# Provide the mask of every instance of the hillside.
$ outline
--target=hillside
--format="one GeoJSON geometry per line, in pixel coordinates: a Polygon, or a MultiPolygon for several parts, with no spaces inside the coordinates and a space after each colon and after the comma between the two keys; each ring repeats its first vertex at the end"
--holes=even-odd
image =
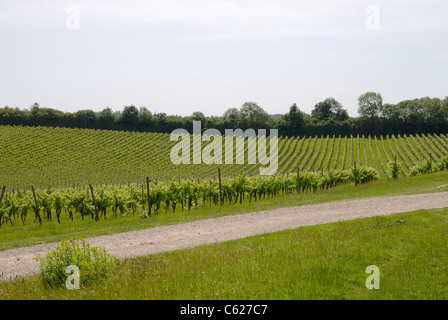
{"type": "MultiPolygon", "coordinates": [[[[0,183],[9,187],[50,186],[62,186],[92,183],[122,183],[143,181],[148,176],[152,179],[165,180],[191,178],[216,178],[218,167],[221,167],[223,176],[234,176],[239,174],[252,175],[258,174],[259,164],[231,165],[183,165],[174,165],[170,159],[170,150],[177,143],[170,141],[169,134],[128,132],[118,131],[40,127],[22,127],[0,126],[0,183]]],[[[279,138],[278,174],[295,172],[298,166],[303,170],[318,171],[332,169],[346,169],[352,166],[354,162],[376,168],[382,179],[386,177],[386,164],[396,156],[398,161],[403,162],[402,175],[408,175],[413,166],[431,157],[435,162],[448,155],[448,137],[444,135],[429,135],[358,137],[315,137],[279,138]]]]}

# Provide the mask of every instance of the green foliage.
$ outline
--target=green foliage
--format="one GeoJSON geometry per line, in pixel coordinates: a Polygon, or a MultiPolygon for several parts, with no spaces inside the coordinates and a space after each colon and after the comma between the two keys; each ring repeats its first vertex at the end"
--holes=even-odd
{"type": "Polygon", "coordinates": [[[371,92],[367,92],[363,94],[358,98],[358,112],[361,117],[367,119],[379,118],[381,116],[382,108],[382,97],[380,93],[371,92]]]}
{"type": "Polygon", "coordinates": [[[117,260],[115,257],[108,255],[104,249],[100,247],[92,247],[82,239],[77,241],[73,240],[69,241],[64,241],[59,245],[50,253],[45,256],[45,258],[39,257],[37,259],[40,264],[40,270],[39,274],[42,281],[46,286],[57,287],[65,285],[66,280],[69,275],[66,272],[68,266],[77,266],[79,269],[80,281],[80,285],[88,285],[94,282],[105,278],[116,272],[117,264],[117,260]]]}
{"type": "MultiPolygon", "coordinates": [[[[448,138],[444,135],[434,135],[395,137],[322,137],[280,138],[278,148],[278,171],[276,176],[257,177],[261,164],[221,165],[174,165],[169,158],[170,148],[174,145],[165,134],[123,132],[78,129],[14,127],[0,126],[0,151],[2,158],[0,165],[0,181],[7,186],[7,194],[0,205],[0,228],[5,224],[16,226],[18,221],[25,223],[37,208],[29,186],[34,185],[40,213],[45,222],[67,220],[67,216],[72,222],[77,216],[83,219],[96,217],[97,210],[100,218],[106,219],[106,214],[110,212],[115,216],[138,215],[149,217],[146,183],[128,181],[142,181],[149,172],[151,180],[150,189],[151,213],[159,214],[198,207],[206,204],[217,205],[221,202],[217,174],[219,166],[222,174],[222,198],[224,203],[233,204],[245,200],[256,201],[262,198],[297,192],[296,168],[300,168],[299,192],[310,192],[330,188],[343,183],[364,183],[382,177],[398,177],[400,171],[406,176],[448,169],[448,138]],[[387,165],[393,154],[399,154],[403,162],[393,170],[387,165]],[[412,168],[415,164],[428,157],[429,152],[437,163],[424,162],[412,168]],[[95,205],[86,185],[94,183],[95,205]],[[363,165],[350,169],[350,164],[354,161],[363,165]]],[[[247,155],[249,146],[247,142],[240,147],[247,155]]],[[[292,107],[292,113],[301,112],[292,107]]]]}
{"type": "MultiPolygon", "coordinates": [[[[438,133],[446,133],[448,126],[448,97],[443,99],[426,97],[410,100],[401,101],[396,104],[383,103],[381,93],[367,92],[358,97],[358,112],[361,117],[351,118],[341,104],[332,98],[316,103],[311,115],[304,113],[295,117],[292,113],[280,114],[269,114],[254,102],[245,102],[240,109],[231,108],[226,111],[223,116],[213,116],[200,117],[202,122],[209,128],[216,128],[220,130],[240,128],[244,130],[251,128],[279,128],[280,135],[295,136],[303,135],[312,136],[317,134],[344,135],[351,133],[370,135],[385,133],[393,134],[404,133],[413,134],[431,131],[438,133]],[[300,129],[295,124],[299,123],[300,129]]],[[[171,133],[174,129],[191,129],[191,117],[185,117],[160,113],[151,113],[146,107],[142,107],[138,110],[135,106],[127,106],[120,112],[114,112],[109,108],[105,108],[99,113],[88,110],[82,110],[72,113],[41,107],[36,103],[28,109],[13,108],[6,106],[0,109],[0,125],[6,125],[41,126],[119,130],[146,132],[171,133]]]]}
{"type": "MultiPolygon", "coordinates": [[[[434,135],[395,137],[322,137],[280,138],[278,148],[278,170],[275,176],[258,176],[260,164],[204,165],[174,165],[170,159],[170,149],[174,144],[166,134],[122,132],[78,129],[14,127],[0,126],[0,151],[2,158],[0,165],[0,181],[7,186],[7,194],[0,205],[0,228],[6,224],[14,226],[18,220],[24,225],[30,213],[37,209],[29,186],[34,185],[40,213],[45,222],[66,220],[66,214],[72,222],[77,215],[82,219],[98,217],[105,219],[109,211],[115,216],[135,215],[149,216],[146,183],[128,181],[142,181],[149,172],[151,180],[150,189],[151,213],[157,214],[189,209],[207,204],[216,205],[220,204],[220,194],[217,176],[218,166],[222,174],[222,198],[224,203],[234,204],[249,198],[249,202],[268,197],[297,192],[296,168],[300,168],[299,192],[310,192],[330,188],[343,183],[363,183],[383,177],[398,177],[401,171],[406,176],[448,169],[448,138],[444,135],[434,135]],[[403,162],[391,170],[389,162],[393,154],[399,154],[403,162]],[[437,163],[425,162],[412,167],[430,154],[437,163]],[[94,183],[95,205],[86,185],[94,183]],[[362,165],[350,169],[350,164],[354,161],[362,165]]],[[[249,145],[247,141],[239,147],[244,149],[244,154],[248,154],[249,145]]],[[[301,112],[293,106],[290,112],[295,113],[301,112]]],[[[195,145],[191,144],[191,151],[197,151],[195,145]]]]}
{"type": "Polygon", "coordinates": [[[350,171],[351,175],[350,176],[351,180],[357,184],[362,184],[367,183],[371,181],[379,179],[379,177],[378,173],[375,169],[364,166],[354,166],[350,171]]]}
{"type": "Polygon", "coordinates": [[[244,127],[249,128],[263,128],[270,127],[270,122],[271,120],[268,113],[255,102],[245,102],[240,109],[239,115],[241,119],[241,123],[244,127]]]}
{"type": "Polygon", "coordinates": [[[227,109],[223,115],[223,118],[226,119],[230,119],[234,120],[238,119],[240,115],[240,111],[236,108],[229,108],[228,111],[227,109]]]}
{"type": "Polygon", "coordinates": [[[397,179],[399,176],[401,171],[402,165],[400,162],[392,161],[390,161],[387,166],[388,170],[388,176],[393,179],[397,179]]]}
{"type": "MultiPolygon", "coordinates": [[[[217,179],[197,180],[174,180],[162,182],[150,182],[150,194],[151,212],[156,214],[170,210],[174,213],[179,206],[183,210],[201,206],[207,203],[219,206],[221,195],[223,203],[235,204],[249,198],[249,202],[268,197],[275,197],[281,194],[289,194],[297,191],[306,192],[313,192],[332,188],[340,184],[353,182],[357,183],[366,183],[379,178],[378,173],[375,169],[363,166],[354,169],[344,170],[333,170],[314,172],[305,171],[300,173],[299,188],[297,188],[297,175],[247,176],[241,174],[234,178],[222,177],[221,182],[221,193],[217,179]]],[[[94,188],[95,204],[88,187],[80,188],[59,188],[48,194],[46,190],[36,190],[36,199],[46,221],[51,222],[51,214],[55,211],[59,224],[61,212],[66,212],[72,222],[77,213],[83,221],[87,217],[96,218],[96,209],[102,218],[106,219],[106,213],[112,211],[114,217],[138,214],[142,218],[149,218],[147,189],[145,184],[132,183],[124,186],[113,185],[94,188]]],[[[2,223],[9,222],[13,225],[16,216],[35,207],[34,199],[31,190],[18,192],[16,196],[11,196],[0,208],[0,228],[2,223]]]]}
{"type": "Polygon", "coordinates": [[[198,111],[194,111],[196,112],[193,112],[191,116],[189,116],[193,119],[191,120],[200,121],[205,121],[205,116],[202,112],[198,111]]]}
{"type": "MultiPolygon", "coordinates": [[[[94,184],[116,184],[143,181],[148,174],[151,180],[166,181],[173,179],[216,179],[218,167],[221,167],[222,177],[235,177],[241,174],[252,176],[259,173],[260,164],[217,165],[174,165],[170,158],[171,148],[177,143],[171,141],[168,134],[124,132],[101,130],[53,128],[43,127],[36,128],[0,126],[0,152],[2,156],[0,163],[0,182],[10,190],[18,188],[75,186],[94,184]]],[[[431,152],[435,161],[448,156],[448,138],[444,135],[427,135],[427,136],[384,137],[384,146],[380,137],[336,137],[334,145],[331,137],[318,136],[294,138],[280,137],[278,147],[278,175],[294,172],[297,167],[307,170],[347,169],[354,161],[375,168],[383,179],[387,176],[387,164],[391,159],[392,154],[402,154],[403,175],[409,175],[412,167],[423,159],[431,152]],[[393,149],[389,150],[389,144],[393,149]]],[[[243,152],[247,155],[248,147],[247,140],[243,152]]],[[[209,142],[202,142],[203,149],[209,142]]],[[[286,128],[290,125],[283,119],[286,128]]],[[[193,143],[189,146],[193,152],[193,143]]]]}
{"type": "Polygon", "coordinates": [[[346,113],[342,112],[344,111],[342,104],[337,101],[333,98],[328,98],[320,102],[315,105],[311,115],[315,118],[320,121],[326,121],[330,118],[336,120],[345,120],[346,113]]]}
{"type": "Polygon", "coordinates": [[[119,121],[126,127],[127,126],[132,127],[137,125],[139,118],[138,120],[139,113],[137,108],[133,105],[129,106],[124,107],[124,109],[119,121]]]}
{"type": "Polygon", "coordinates": [[[410,175],[413,176],[421,174],[427,174],[433,172],[433,169],[431,160],[426,160],[415,166],[411,169],[410,175]]]}
{"type": "Polygon", "coordinates": [[[435,166],[436,170],[439,171],[448,170],[448,157],[445,157],[441,159],[440,162],[438,162],[435,166]]]}

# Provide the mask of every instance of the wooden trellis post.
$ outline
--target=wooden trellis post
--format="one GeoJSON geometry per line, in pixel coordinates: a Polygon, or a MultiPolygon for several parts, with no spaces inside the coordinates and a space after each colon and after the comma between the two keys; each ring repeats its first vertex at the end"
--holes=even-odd
{"type": "Polygon", "coordinates": [[[90,183],[89,185],[92,197],[93,202],[95,209],[95,221],[99,221],[98,210],[98,208],[97,208],[95,199],[92,185],[90,183]]]}
{"type": "Polygon", "coordinates": [[[151,216],[151,205],[150,198],[149,183],[150,181],[148,176],[146,179],[147,188],[148,204],[148,216],[151,216]]]}
{"type": "Polygon", "coordinates": [[[40,211],[37,200],[34,188],[33,186],[31,187],[33,195],[35,202],[36,209],[35,212],[35,220],[38,219],[40,224],[42,223],[42,221],[39,211],[40,211]]]}
{"type": "Polygon", "coordinates": [[[300,193],[300,166],[298,166],[297,169],[297,178],[296,189],[297,193],[300,193]]]}
{"type": "Polygon", "coordinates": [[[221,171],[219,167],[218,169],[218,174],[219,184],[220,200],[220,204],[223,205],[222,189],[221,178],[221,171]]]}
{"type": "Polygon", "coordinates": [[[2,191],[0,197],[0,206],[1,204],[5,193],[6,187],[7,186],[3,186],[2,191]]]}

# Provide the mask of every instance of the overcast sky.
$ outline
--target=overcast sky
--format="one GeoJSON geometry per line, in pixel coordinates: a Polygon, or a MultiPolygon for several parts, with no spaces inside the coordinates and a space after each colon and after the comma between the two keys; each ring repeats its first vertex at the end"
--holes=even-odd
{"type": "Polygon", "coordinates": [[[357,97],[367,91],[381,92],[385,102],[394,103],[403,100],[427,96],[443,98],[448,95],[448,0],[410,1],[357,1],[237,0],[233,1],[201,0],[130,0],[48,1],[0,0],[0,106],[28,108],[36,101],[42,106],[71,112],[82,109],[101,110],[106,107],[121,111],[124,105],[146,106],[153,112],[187,115],[199,110],[208,115],[221,115],[230,107],[239,107],[246,101],[254,101],[270,113],[286,113],[294,102],[303,111],[310,113],[316,103],[331,96],[342,103],[352,117],[357,115],[357,97]]]}

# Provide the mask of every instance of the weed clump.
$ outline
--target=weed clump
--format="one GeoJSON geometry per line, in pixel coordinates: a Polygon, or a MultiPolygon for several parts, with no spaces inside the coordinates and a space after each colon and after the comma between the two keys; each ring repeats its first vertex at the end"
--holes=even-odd
{"type": "Polygon", "coordinates": [[[70,275],[66,269],[70,266],[76,266],[79,270],[79,285],[88,285],[95,281],[103,279],[116,272],[118,263],[117,258],[106,253],[106,249],[99,247],[92,247],[82,239],[76,240],[64,241],[59,245],[50,253],[43,258],[39,256],[37,259],[40,264],[40,270],[39,274],[44,284],[51,287],[60,287],[65,285],[67,279],[70,275]]]}

